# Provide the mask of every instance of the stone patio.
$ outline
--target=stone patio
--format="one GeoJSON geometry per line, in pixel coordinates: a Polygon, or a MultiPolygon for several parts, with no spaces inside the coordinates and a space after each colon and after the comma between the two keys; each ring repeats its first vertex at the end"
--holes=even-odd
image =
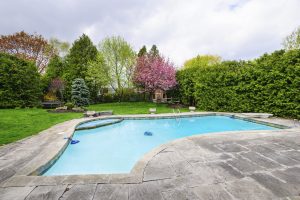
{"type": "MultiPolygon", "coordinates": [[[[155,200],[196,199],[212,200],[217,199],[255,199],[259,200],[266,199],[277,199],[292,200],[300,199],[300,123],[290,120],[272,118],[254,120],[282,125],[290,127],[289,129],[281,129],[273,131],[259,131],[227,132],[194,136],[176,140],[158,147],[144,156],[135,166],[130,174],[57,176],[47,177],[33,175],[38,173],[49,165],[49,161],[56,157],[66,147],[67,141],[62,139],[65,136],[72,136],[75,125],[87,119],[78,119],[59,124],[35,136],[0,148],[0,200],[39,200],[43,199],[60,200],[68,199],[72,200],[83,199],[91,200],[104,199],[151,199],[155,200]]],[[[193,113],[193,115],[203,115],[216,113],[193,113]]],[[[121,116],[124,117],[141,117],[140,116],[121,116]]],[[[159,115],[165,117],[169,115],[159,115]]]]}

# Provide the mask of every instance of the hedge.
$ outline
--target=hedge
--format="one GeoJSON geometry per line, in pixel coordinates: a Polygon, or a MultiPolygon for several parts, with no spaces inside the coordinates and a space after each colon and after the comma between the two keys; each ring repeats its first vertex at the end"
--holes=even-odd
{"type": "Polygon", "coordinates": [[[196,66],[178,71],[177,78],[179,85],[182,103],[190,104],[196,104],[199,109],[209,111],[242,112],[266,112],[275,114],[277,116],[295,118],[300,118],[300,50],[287,51],[281,50],[270,54],[265,54],[259,58],[253,61],[227,61],[211,66],[196,66]]]}
{"type": "Polygon", "coordinates": [[[34,63],[29,62],[18,58],[14,56],[0,53],[0,108],[26,107],[31,107],[39,105],[39,100],[41,95],[40,80],[40,76],[34,63]]]}

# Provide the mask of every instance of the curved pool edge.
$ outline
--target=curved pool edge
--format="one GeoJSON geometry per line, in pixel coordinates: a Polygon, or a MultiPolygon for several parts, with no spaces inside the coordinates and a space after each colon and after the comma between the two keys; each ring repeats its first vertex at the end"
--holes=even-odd
{"type": "Polygon", "coordinates": [[[81,130],[86,130],[93,129],[105,126],[111,125],[122,122],[125,119],[121,118],[106,118],[102,119],[96,119],[88,121],[80,122],[80,123],[76,125],[75,129],[76,131],[81,130]],[[80,127],[79,126],[86,123],[96,121],[106,120],[107,119],[116,119],[116,121],[104,123],[102,124],[97,124],[92,126],[80,127]]]}
{"type": "MultiPolygon", "coordinates": [[[[134,166],[130,173],[126,174],[111,174],[77,175],[51,176],[35,176],[51,166],[59,157],[64,151],[68,144],[67,140],[61,141],[57,144],[51,147],[51,145],[44,149],[44,152],[50,152],[47,156],[43,157],[43,153],[28,163],[24,169],[16,173],[15,178],[19,185],[25,184],[26,185],[30,185],[30,181],[52,184],[61,183],[90,183],[94,182],[101,183],[140,183],[143,179],[143,172],[149,161],[157,154],[162,151],[167,147],[175,143],[181,142],[193,138],[210,137],[209,134],[201,134],[178,139],[169,142],[161,145],[153,149],[142,157],[139,160],[134,166]]],[[[171,118],[179,116],[183,117],[196,116],[212,116],[216,115],[227,116],[233,116],[240,117],[233,113],[218,113],[214,112],[210,113],[201,113],[184,113],[180,115],[168,114],[154,115],[121,115],[100,117],[91,119],[84,119],[70,120],[73,122],[68,124],[69,126],[66,132],[72,136],[78,123],[101,119],[123,117],[126,119],[143,119],[148,118],[152,119],[157,118],[171,118]]],[[[219,132],[213,134],[213,135],[236,134],[244,134],[244,132],[250,132],[258,134],[269,134],[270,132],[275,134],[278,130],[260,131],[241,131],[219,132]]],[[[260,123],[276,125],[287,127],[283,125],[261,121],[257,119],[252,119],[245,117],[241,118],[260,123]]],[[[56,132],[51,134],[57,136],[56,132]]],[[[56,137],[57,140],[60,137],[56,137]]]]}
{"type": "MultiPolygon", "coordinates": [[[[163,114],[158,114],[154,115],[150,114],[136,115],[124,115],[106,116],[98,117],[90,119],[86,119],[76,124],[73,128],[71,136],[72,138],[75,131],[76,131],[76,127],[82,124],[89,122],[106,119],[121,119],[121,121],[129,119],[132,120],[155,119],[167,119],[179,117],[183,118],[187,117],[216,116],[225,116],[257,123],[274,127],[282,129],[287,129],[292,127],[271,123],[247,117],[241,116],[239,114],[233,113],[208,112],[207,112],[195,112],[191,113],[185,113],[175,114],[171,113],[163,114]]],[[[140,158],[137,162],[133,167],[130,173],[121,174],[122,176],[134,173],[139,172],[139,169],[146,165],[150,157],[152,158],[155,154],[155,152],[160,151],[160,147],[178,140],[188,138],[193,136],[188,137],[180,138],[161,145],[153,149],[140,158]]],[[[59,158],[62,155],[70,143],[66,140],[64,145],[47,163],[41,166],[27,175],[34,175],[38,176],[41,175],[51,167],[59,158]]],[[[225,132],[217,132],[213,133],[214,134],[226,133],[239,132],[245,132],[245,131],[229,131],[225,132]]],[[[212,133],[202,133],[201,135],[213,134],[212,133]]],[[[106,125],[111,125],[115,123],[113,123],[106,125]]],[[[253,132],[260,132],[259,130],[253,132]]],[[[119,174],[112,174],[117,176],[119,174]]],[[[246,132],[250,132],[251,131],[246,131],[246,132]]],[[[198,134],[194,135],[197,136],[198,134]]],[[[277,130],[272,130],[275,131],[277,130]]],[[[69,175],[64,175],[67,176],[69,175]]]]}

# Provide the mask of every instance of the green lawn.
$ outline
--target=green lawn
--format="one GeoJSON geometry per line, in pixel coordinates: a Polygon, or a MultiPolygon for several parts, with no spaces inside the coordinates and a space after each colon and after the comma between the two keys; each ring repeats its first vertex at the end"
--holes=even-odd
{"type": "MultiPolygon", "coordinates": [[[[157,113],[172,113],[173,109],[168,107],[166,104],[158,104],[147,102],[122,102],[120,103],[107,103],[91,105],[87,108],[90,110],[100,111],[109,110],[113,110],[114,115],[115,114],[149,114],[149,108],[155,108],[157,109],[157,113]]],[[[188,110],[187,108],[183,108],[179,110],[182,112],[187,112],[188,110]]]]}
{"type": "Polygon", "coordinates": [[[61,122],[76,118],[82,117],[82,113],[49,113],[43,109],[0,109],[0,145],[7,144],[21,139],[38,133],[41,131],[61,122]]]}
{"type": "MultiPolygon", "coordinates": [[[[82,117],[82,113],[49,113],[43,109],[0,109],[0,146],[6,144],[16,141],[35,134],[52,126],[58,123],[72,119],[82,117]]],[[[164,104],[157,104],[145,102],[127,103],[108,103],[91,105],[87,108],[90,110],[100,111],[109,110],[113,110],[115,114],[145,114],[149,113],[149,108],[157,108],[157,113],[172,113],[173,109],[169,108],[164,104]]],[[[180,109],[182,113],[189,110],[185,108],[184,109],[180,109]]]]}

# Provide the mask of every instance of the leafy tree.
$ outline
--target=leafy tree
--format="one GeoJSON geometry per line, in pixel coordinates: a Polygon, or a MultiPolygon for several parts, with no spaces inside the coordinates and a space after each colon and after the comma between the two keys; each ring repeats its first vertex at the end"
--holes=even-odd
{"type": "MultiPolygon", "coordinates": [[[[46,73],[42,76],[41,80],[41,84],[44,95],[45,94],[49,92],[49,89],[52,81],[57,78],[60,79],[62,79],[64,73],[65,67],[65,63],[62,59],[62,58],[57,55],[55,55],[50,61],[46,70],[46,73]]],[[[60,90],[60,92],[63,91],[65,90],[60,90]]],[[[61,97],[64,95],[60,95],[61,97]]]]}
{"type": "Polygon", "coordinates": [[[110,81],[110,86],[118,93],[121,100],[123,94],[124,88],[128,88],[132,87],[132,78],[136,59],[136,55],[130,44],[125,41],[124,39],[119,36],[115,37],[105,38],[99,45],[99,49],[105,60],[105,64],[108,68],[108,73],[105,73],[109,76],[108,78],[110,81]]]}
{"type": "Polygon", "coordinates": [[[200,67],[214,65],[222,62],[220,61],[222,60],[220,56],[212,55],[198,55],[196,57],[186,61],[183,67],[185,68],[196,67],[200,67]]]}
{"type": "Polygon", "coordinates": [[[143,56],[147,53],[147,49],[145,45],[143,45],[143,46],[139,51],[137,56],[139,57],[143,56]]]}
{"type": "Polygon", "coordinates": [[[295,30],[283,40],[283,47],[287,50],[300,49],[300,27],[299,27],[295,30]]]}
{"type": "Polygon", "coordinates": [[[39,99],[41,94],[40,83],[40,76],[37,70],[35,65],[31,62],[29,62],[11,55],[0,53],[0,108],[19,107],[31,107],[39,105],[39,99]]]}
{"type": "Polygon", "coordinates": [[[156,45],[152,45],[151,50],[150,48],[149,54],[153,56],[159,56],[159,51],[156,45]]]}
{"type": "Polygon", "coordinates": [[[41,35],[36,35],[38,34],[31,35],[22,31],[16,33],[12,35],[1,35],[0,38],[0,52],[6,53],[17,56],[19,58],[31,61],[34,61],[37,67],[39,73],[43,73],[45,70],[49,61],[55,54],[55,52],[53,48],[41,35]]]}
{"type": "Polygon", "coordinates": [[[90,96],[89,90],[85,83],[85,81],[81,78],[76,78],[72,83],[72,89],[71,94],[72,92],[72,98],[71,98],[75,105],[79,107],[88,105],[89,103],[89,94],[90,96]]]}
{"type": "Polygon", "coordinates": [[[52,38],[49,40],[49,44],[52,45],[52,46],[60,56],[65,57],[67,54],[70,48],[70,44],[68,42],[60,41],[60,40],[56,38],[52,38]]]}
{"type": "Polygon", "coordinates": [[[153,56],[149,54],[145,56],[139,57],[137,60],[137,64],[135,69],[134,78],[134,82],[136,85],[145,89],[145,91],[152,93],[153,92],[157,89],[168,90],[172,88],[177,84],[176,81],[176,72],[174,67],[173,64],[164,58],[159,56],[153,56]]]}
{"type": "Polygon", "coordinates": [[[52,79],[49,85],[48,90],[49,91],[54,94],[55,94],[56,98],[60,98],[58,99],[63,100],[63,92],[65,88],[65,84],[63,80],[61,78],[57,77],[57,78],[52,79]]]}
{"type": "Polygon", "coordinates": [[[94,101],[96,101],[99,93],[103,88],[108,86],[110,82],[110,71],[108,67],[105,63],[105,60],[102,54],[99,52],[97,55],[96,59],[90,62],[89,61],[89,65],[86,78],[88,86],[89,86],[91,94],[91,99],[94,101]]]}
{"type": "Polygon", "coordinates": [[[46,71],[45,76],[47,76],[47,78],[52,79],[58,77],[62,77],[64,73],[65,68],[65,64],[61,57],[60,57],[56,55],[51,59],[49,63],[46,71]]]}
{"type": "Polygon", "coordinates": [[[93,44],[89,37],[87,35],[83,34],[79,39],[74,42],[66,58],[66,69],[64,75],[64,77],[69,83],[76,78],[82,78],[85,80],[88,68],[88,63],[91,61],[96,59],[97,53],[97,49],[93,44]]]}

